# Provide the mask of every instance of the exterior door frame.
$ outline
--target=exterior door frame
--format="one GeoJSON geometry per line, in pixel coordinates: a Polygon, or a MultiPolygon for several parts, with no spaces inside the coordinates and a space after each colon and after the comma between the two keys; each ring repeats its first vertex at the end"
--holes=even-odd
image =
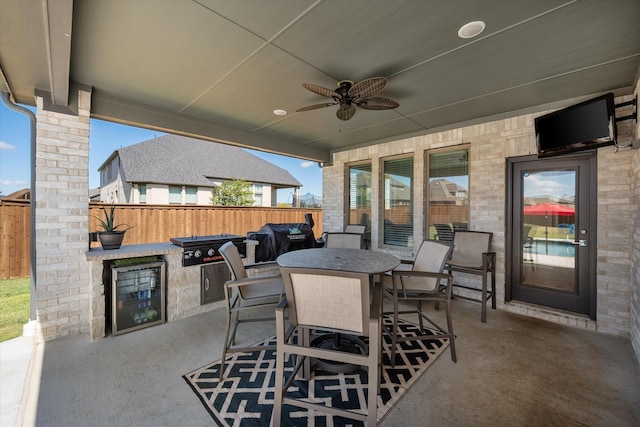
{"type": "MultiPolygon", "coordinates": [[[[579,280],[587,280],[588,315],[592,320],[596,320],[597,288],[596,278],[597,264],[597,155],[595,151],[577,154],[540,159],[536,155],[507,158],[506,185],[506,210],[505,215],[506,223],[505,280],[506,278],[505,301],[511,301],[513,297],[512,289],[514,281],[518,279],[514,266],[514,262],[520,262],[521,257],[522,239],[519,231],[522,223],[514,224],[514,203],[515,165],[527,162],[540,162],[541,168],[548,164],[576,160],[587,161],[590,173],[587,178],[578,180],[579,184],[576,196],[588,199],[589,216],[586,227],[588,231],[588,247],[579,249],[588,249],[587,266],[583,268],[579,280]]],[[[576,240],[579,240],[578,227],[576,223],[576,240]]],[[[579,228],[585,228],[584,224],[579,228]]]]}

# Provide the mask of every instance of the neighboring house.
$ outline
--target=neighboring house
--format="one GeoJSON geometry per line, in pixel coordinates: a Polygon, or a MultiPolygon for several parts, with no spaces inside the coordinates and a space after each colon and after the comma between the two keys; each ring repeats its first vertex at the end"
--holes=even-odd
{"type": "Polygon", "coordinates": [[[435,179],[429,183],[430,193],[430,199],[431,203],[462,206],[468,202],[468,192],[466,189],[455,183],[445,179],[435,179]]]}
{"type": "Polygon", "coordinates": [[[287,171],[250,153],[243,148],[175,135],[166,135],[116,150],[111,155],[99,168],[100,174],[100,201],[107,202],[147,204],[211,205],[212,188],[232,179],[243,179],[251,182],[255,202],[253,206],[277,206],[277,190],[290,188],[296,196],[293,200],[298,200],[300,183],[287,171]]]}

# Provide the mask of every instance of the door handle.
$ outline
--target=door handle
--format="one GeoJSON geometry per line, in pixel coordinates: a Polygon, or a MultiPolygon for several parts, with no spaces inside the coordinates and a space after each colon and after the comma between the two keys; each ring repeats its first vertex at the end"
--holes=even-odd
{"type": "Polygon", "coordinates": [[[577,241],[572,241],[571,244],[575,246],[585,247],[589,246],[587,244],[587,240],[585,239],[581,239],[577,241]]]}
{"type": "Polygon", "coordinates": [[[205,291],[208,291],[210,287],[210,282],[208,278],[205,278],[205,291]]]}

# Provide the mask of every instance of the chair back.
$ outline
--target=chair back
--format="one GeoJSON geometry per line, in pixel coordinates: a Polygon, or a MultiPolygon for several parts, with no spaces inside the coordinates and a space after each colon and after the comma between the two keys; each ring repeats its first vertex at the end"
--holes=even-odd
{"type": "Polygon", "coordinates": [[[436,223],[434,225],[436,229],[437,235],[437,239],[441,241],[450,242],[453,240],[454,231],[450,225],[446,224],[436,223]]]}
{"type": "Polygon", "coordinates": [[[330,248],[341,248],[362,249],[363,245],[363,239],[364,235],[357,233],[339,233],[327,233],[325,239],[325,247],[330,248]]]}
{"type": "Polygon", "coordinates": [[[231,242],[227,242],[219,248],[219,251],[227,265],[232,275],[232,279],[235,280],[247,278],[247,274],[241,257],[236,246],[231,242]]]}
{"type": "Polygon", "coordinates": [[[345,226],[344,232],[347,233],[351,233],[364,234],[366,229],[366,225],[356,224],[349,224],[345,226]]]}
{"type": "Polygon", "coordinates": [[[492,232],[470,231],[457,231],[454,235],[454,247],[451,258],[451,264],[473,268],[482,268],[483,262],[483,253],[490,251],[492,235],[492,232]]]}
{"type": "Polygon", "coordinates": [[[295,327],[300,326],[312,328],[319,328],[365,336],[369,335],[368,324],[370,311],[369,282],[369,274],[319,269],[293,268],[280,267],[289,308],[289,324],[295,327]]]}
{"type": "MultiPolygon", "coordinates": [[[[452,245],[438,241],[430,240],[424,240],[417,252],[412,268],[412,271],[439,273],[443,272],[447,261],[451,255],[453,249],[452,245]]],[[[432,277],[402,277],[403,287],[405,291],[431,291],[437,288],[440,280],[432,277]]]]}

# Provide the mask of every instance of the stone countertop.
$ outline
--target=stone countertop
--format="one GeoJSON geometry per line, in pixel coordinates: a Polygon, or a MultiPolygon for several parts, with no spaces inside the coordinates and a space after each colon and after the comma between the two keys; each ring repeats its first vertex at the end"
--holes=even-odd
{"type": "Polygon", "coordinates": [[[163,254],[182,254],[183,248],[166,241],[165,243],[136,244],[134,245],[122,245],[119,249],[105,250],[100,247],[96,247],[86,252],[87,260],[93,261],[104,260],[108,260],[126,258],[147,256],[163,254]]]}
{"type": "MultiPolygon", "coordinates": [[[[149,256],[163,254],[182,254],[183,248],[170,242],[163,242],[161,243],[138,244],[130,245],[122,245],[119,249],[105,250],[100,247],[95,247],[86,252],[87,260],[92,261],[108,260],[125,258],[149,256]]],[[[259,242],[252,240],[244,240],[248,246],[256,246],[259,242]]]]}

